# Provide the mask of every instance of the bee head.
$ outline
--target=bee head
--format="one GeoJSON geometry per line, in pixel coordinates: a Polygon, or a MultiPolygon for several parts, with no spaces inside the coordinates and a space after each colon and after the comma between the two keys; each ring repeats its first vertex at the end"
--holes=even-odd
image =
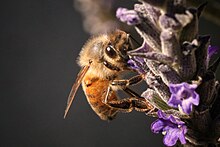
{"type": "Polygon", "coordinates": [[[108,35],[109,41],[104,51],[106,55],[109,58],[113,59],[114,61],[127,63],[128,59],[129,61],[129,55],[128,57],[127,53],[130,49],[131,51],[131,47],[129,39],[129,34],[125,33],[125,32],[120,30],[116,30],[116,31],[108,35]]]}
{"type": "Polygon", "coordinates": [[[120,71],[127,70],[127,62],[129,59],[127,52],[132,49],[131,48],[130,40],[129,39],[129,35],[123,31],[119,30],[117,30],[113,32],[112,33],[100,35],[92,38],[85,44],[80,54],[79,60],[78,60],[80,65],[83,66],[88,65],[88,63],[91,59],[94,63],[101,63],[100,66],[104,64],[104,68],[105,67],[110,70],[115,72],[120,71]]]}

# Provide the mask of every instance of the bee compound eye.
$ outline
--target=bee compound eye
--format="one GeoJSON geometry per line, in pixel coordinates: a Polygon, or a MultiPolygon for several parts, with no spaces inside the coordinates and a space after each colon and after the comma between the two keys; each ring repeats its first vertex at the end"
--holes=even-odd
{"type": "Polygon", "coordinates": [[[114,58],[118,55],[117,54],[111,45],[109,45],[106,49],[105,51],[108,56],[112,58],[114,58]]]}

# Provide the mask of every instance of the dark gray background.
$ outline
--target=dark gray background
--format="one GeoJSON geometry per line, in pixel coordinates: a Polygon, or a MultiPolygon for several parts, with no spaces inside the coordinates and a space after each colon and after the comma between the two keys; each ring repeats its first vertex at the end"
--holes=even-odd
{"type": "MultiPolygon", "coordinates": [[[[140,147],[149,146],[153,147],[162,146],[162,136],[151,133],[150,128],[150,124],[154,119],[145,116],[143,113],[133,112],[129,114],[119,114],[115,121],[107,122],[100,120],[90,108],[81,89],[78,92],[67,119],[63,120],[63,115],[68,95],[73,82],[80,68],[78,66],[75,61],[82,46],[89,36],[83,30],[81,17],[74,9],[72,0],[9,0],[1,3],[0,14],[0,98],[0,147],[28,147],[33,146],[50,147],[61,147],[80,146],[84,147],[121,146],[132,147],[136,146],[140,147]]],[[[212,34],[212,44],[219,45],[219,29],[213,24],[209,25],[204,19],[201,24],[201,34],[212,34]]]]}

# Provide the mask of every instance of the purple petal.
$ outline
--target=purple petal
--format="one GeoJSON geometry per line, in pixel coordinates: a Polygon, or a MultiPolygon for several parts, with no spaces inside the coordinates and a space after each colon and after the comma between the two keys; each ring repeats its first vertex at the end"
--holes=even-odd
{"type": "Polygon", "coordinates": [[[190,98],[191,103],[197,106],[199,105],[200,98],[198,94],[197,93],[193,93],[192,98],[190,98]]]}
{"type": "Polygon", "coordinates": [[[185,124],[186,123],[182,121],[178,118],[171,115],[168,115],[163,112],[160,110],[158,110],[158,115],[159,119],[152,123],[151,128],[152,132],[157,133],[161,132],[165,132],[166,133],[164,137],[163,141],[166,146],[171,146],[175,145],[178,139],[179,139],[182,144],[186,144],[185,135],[187,131],[185,124]]]}
{"type": "Polygon", "coordinates": [[[171,93],[177,93],[178,89],[177,84],[169,84],[169,88],[171,93]]]}
{"type": "Polygon", "coordinates": [[[189,114],[191,113],[192,109],[192,103],[191,105],[190,101],[186,100],[184,102],[183,100],[181,107],[184,113],[189,114]]]}
{"type": "Polygon", "coordinates": [[[186,124],[178,118],[173,116],[174,115],[168,115],[160,110],[158,110],[157,115],[158,113],[158,117],[161,118],[159,119],[164,121],[164,125],[171,125],[172,127],[171,123],[179,125],[186,124]]]}
{"type": "Polygon", "coordinates": [[[206,62],[209,63],[211,57],[215,54],[217,54],[218,50],[219,52],[219,47],[215,46],[213,46],[209,45],[208,49],[207,53],[208,51],[207,56],[206,62]]]}
{"type": "Polygon", "coordinates": [[[178,139],[178,137],[179,129],[167,128],[167,130],[166,135],[165,135],[163,140],[164,144],[168,146],[172,146],[175,145],[178,139]]]}
{"type": "Polygon", "coordinates": [[[208,58],[211,58],[214,54],[218,54],[216,53],[220,50],[219,49],[217,46],[213,46],[209,45],[208,50],[208,58]]]}
{"type": "Polygon", "coordinates": [[[151,124],[151,129],[153,133],[157,133],[162,132],[162,130],[164,127],[164,122],[162,120],[158,119],[151,124]]]}
{"type": "Polygon", "coordinates": [[[184,112],[187,114],[190,114],[192,110],[193,105],[199,105],[199,100],[200,100],[199,96],[196,92],[195,90],[198,86],[195,84],[189,84],[185,82],[178,84],[170,84],[169,86],[171,94],[170,98],[168,102],[168,105],[172,107],[177,108],[179,105],[183,111],[184,112]]]}
{"type": "Polygon", "coordinates": [[[186,124],[178,118],[174,117],[171,115],[170,115],[169,119],[172,123],[177,125],[181,125],[186,124]]]}
{"type": "Polygon", "coordinates": [[[179,139],[181,143],[181,144],[185,144],[186,142],[185,135],[187,131],[187,129],[185,125],[181,127],[182,130],[179,135],[179,139]]]}
{"type": "Polygon", "coordinates": [[[158,110],[157,114],[159,118],[161,118],[167,120],[167,115],[160,110],[158,110]]]}
{"type": "Polygon", "coordinates": [[[184,85],[183,83],[184,88],[189,90],[192,91],[193,91],[199,86],[195,84],[189,84],[184,82],[184,85]]]}
{"type": "Polygon", "coordinates": [[[185,144],[186,142],[185,137],[185,133],[186,135],[187,130],[185,125],[180,126],[182,127],[174,128],[170,127],[166,127],[166,135],[164,137],[164,144],[168,146],[172,146],[176,144],[177,140],[179,139],[182,144],[185,144]]]}
{"type": "Polygon", "coordinates": [[[182,103],[182,101],[177,98],[176,97],[175,95],[171,95],[171,96],[168,102],[168,105],[175,108],[178,108],[178,105],[182,103]]]}
{"type": "Polygon", "coordinates": [[[193,96],[189,98],[182,101],[182,105],[181,105],[183,112],[187,113],[185,114],[190,114],[192,110],[193,105],[194,105],[198,106],[199,104],[199,99],[200,99],[198,94],[197,93],[193,93],[193,96]]]}

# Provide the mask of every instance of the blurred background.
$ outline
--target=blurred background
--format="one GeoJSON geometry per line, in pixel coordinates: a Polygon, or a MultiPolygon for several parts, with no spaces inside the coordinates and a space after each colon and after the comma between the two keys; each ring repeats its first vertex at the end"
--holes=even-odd
{"type": "MultiPolygon", "coordinates": [[[[81,88],[79,90],[67,117],[64,121],[63,116],[69,92],[78,72],[80,69],[76,62],[77,56],[83,45],[89,37],[89,33],[85,32],[82,25],[83,19],[82,15],[76,9],[72,0],[18,0],[9,0],[1,2],[0,15],[0,98],[0,147],[7,147],[75,147],[79,146],[84,147],[103,147],[118,146],[135,147],[133,146],[144,147],[149,146],[154,147],[163,146],[161,135],[153,134],[150,130],[150,125],[155,119],[148,117],[144,113],[134,112],[127,114],[119,114],[116,119],[110,122],[106,122],[99,119],[97,115],[92,111],[81,88]]],[[[220,46],[220,31],[219,26],[203,18],[200,20],[200,34],[209,34],[212,36],[211,45],[220,46]]],[[[129,1],[121,0],[114,7],[122,6],[129,1]]],[[[131,6],[134,1],[126,5],[131,6]]],[[[143,91],[146,87],[139,87],[143,91]]]]}

